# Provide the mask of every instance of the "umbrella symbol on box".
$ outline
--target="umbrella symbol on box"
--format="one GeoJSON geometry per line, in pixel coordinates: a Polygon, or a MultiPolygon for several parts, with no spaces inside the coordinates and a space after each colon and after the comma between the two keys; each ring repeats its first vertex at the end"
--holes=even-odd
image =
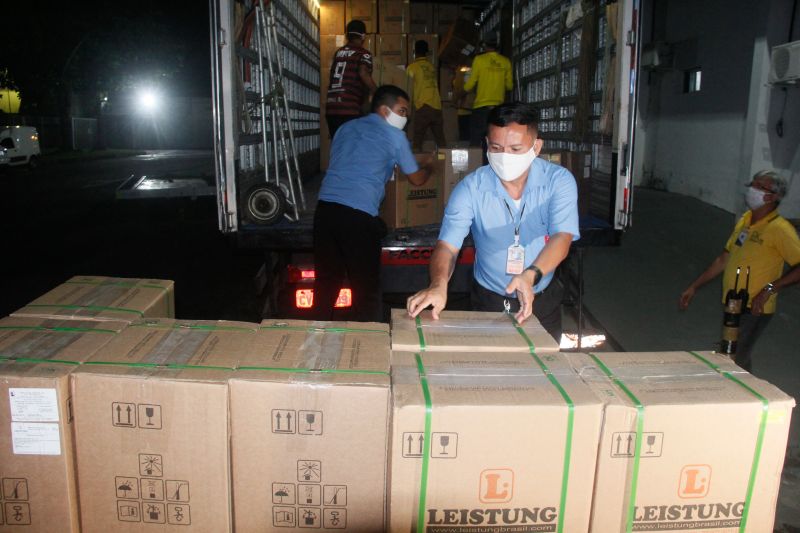
{"type": "Polygon", "coordinates": [[[274,492],[274,496],[278,498],[280,500],[276,503],[283,503],[283,498],[286,498],[290,496],[290,495],[288,491],[288,487],[284,486],[283,487],[279,487],[277,491],[274,492]]]}

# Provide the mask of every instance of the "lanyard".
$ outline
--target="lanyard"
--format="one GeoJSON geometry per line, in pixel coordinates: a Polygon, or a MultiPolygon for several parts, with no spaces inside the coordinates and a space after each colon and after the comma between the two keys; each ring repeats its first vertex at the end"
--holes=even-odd
{"type": "MultiPolygon", "coordinates": [[[[523,215],[527,204],[523,204],[520,212],[520,216],[519,223],[515,225],[514,232],[514,237],[515,245],[519,244],[520,233],[520,229],[523,215]]],[[[512,224],[515,224],[514,220],[514,216],[512,211],[509,205],[505,199],[502,199],[508,211],[512,221],[512,224]]]]}

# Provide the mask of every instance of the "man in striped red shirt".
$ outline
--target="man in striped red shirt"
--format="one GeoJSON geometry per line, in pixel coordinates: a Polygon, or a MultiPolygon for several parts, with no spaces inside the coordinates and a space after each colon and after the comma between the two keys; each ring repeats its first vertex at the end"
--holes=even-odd
{"type": "Polygon", "coordinates": [[[366,26],[362,20],[351,20],[346,27],[348,40],[347,44],[336,51],[331,67],[326,106],[326,117],[331,139],[333,139],[338,128],[343,124],[348,121],[362,116],[362,110],[365,98],[375,92],[376,86],[371,77],[372,69],[372,55],[363,45],[366,34],[366,26]]]}

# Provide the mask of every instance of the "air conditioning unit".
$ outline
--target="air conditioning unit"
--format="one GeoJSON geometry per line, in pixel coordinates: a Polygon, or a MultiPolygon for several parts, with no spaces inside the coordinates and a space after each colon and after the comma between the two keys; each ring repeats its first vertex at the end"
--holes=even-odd
{"type": "Polygon", "coordinates": [[[800,78],[800,41],[793,42],[779,45],[772,48],[771,61],[771,66],[769,78],[770,83],[796,83],[800,78]]]}

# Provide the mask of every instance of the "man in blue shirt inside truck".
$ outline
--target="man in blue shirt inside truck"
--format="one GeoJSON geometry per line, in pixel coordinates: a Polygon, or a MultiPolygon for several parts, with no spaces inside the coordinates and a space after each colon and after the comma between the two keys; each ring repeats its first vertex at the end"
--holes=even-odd
{"type": "Polygon", "coordinates": [[[313,234],[315,270],[314,302],[315,316],[320,320],[332,320],[334,307],[339,291],[348,279],[351,288],[355,321],[381,321],[383,317],[380,289],[380,263],[381,239],[386,235],[386,226],[378,216],[379,207],[385,193],[385,184],[391,177],[397,164],[413,185],[423,185],[431,174],[432,161],[426,161],[421,169],[411,150],[409,142],[402,130],[406,124],[410,105],[408,94],[396,86],[386,85],[378,88],[374,95],[370,115],[347,122],[340,127],[333,139],[329,167],[323,180],[315,213],[313,234]]]}
{"type": "Polygon", "coordinates": [[[580,237],[575,178],[565,168],[537,158],[543,143],[538,137],[536,108],[524,103],[509,103],[493,108],[488,117],[487,154],[489,164],[466,176],[454,189],[447,204],[438,240],[430,262],[430,286],[407,299],[407,310],[412,317],[431,305],[433,318],[437,320],[447,301],[447,286],[465,237],[471,232],[476,250],[471,298],[473,309],[481,311],[512,311],[520,323],[533,313],[556,341],[561,339],[561,301],[564,289],[553,277],[555,269],[566,257],[572,242],[580,237]]]}

